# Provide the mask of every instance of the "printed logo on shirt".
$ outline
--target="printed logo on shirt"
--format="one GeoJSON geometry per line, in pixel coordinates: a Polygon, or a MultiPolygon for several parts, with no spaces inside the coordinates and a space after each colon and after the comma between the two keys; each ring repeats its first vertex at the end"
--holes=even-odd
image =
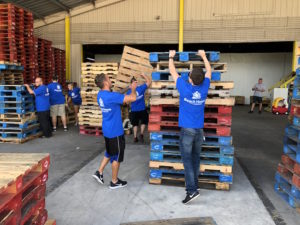
{"type": "Polygon", "coordinates": [[[197,91],[193,93],[193,95],[192,99],[201,99],[201,94],[197,91]]]}
{"type": "Polygon", "coordinates": [[[72,95],[73,98],[75,95],[75,93],[70,94],[72,95]]]}
{"type": "Polygon", "coordinates": [[[104,104],[103,100],[100,98],[99,99],[99,104],[101,108],[104,107],[105,107],[104,104]]]}
{"type": "Polygon", "coordinates": [[[58,85],[57,84],[57,89],[60,90],[60,86],[58,85]]]}
{"type": "Polygon", "coordinates": [[[46,88],[46,92],[45,96],[49,96],[49,90],[50,89],[46,88]]]}
{"type": "Polygon", "coordinates": [[[137,98],[135,99],[138,100],[142,99],[144,95],[142,94],[143,95],[139,95],[138,91],[136,91],[137,98]]]}

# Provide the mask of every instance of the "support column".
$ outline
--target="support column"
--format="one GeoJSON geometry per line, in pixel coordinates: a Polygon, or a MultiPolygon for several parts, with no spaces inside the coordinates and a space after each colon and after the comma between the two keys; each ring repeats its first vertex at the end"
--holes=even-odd
{"type": "Polygon", "coordinates": [[[180,1],[179,12],[179,36],[178,51],[183,51],[183,36],[184,20],[184,0],[178,0],[180,1]]]}
{"type": "Polygon", "coordinates": [[[70,18],[71,17],[67,16],[65,18],[65,44],[66,62],[66,80],[70,81],[71,79],[71,57],[70,40],[70,18]]]}

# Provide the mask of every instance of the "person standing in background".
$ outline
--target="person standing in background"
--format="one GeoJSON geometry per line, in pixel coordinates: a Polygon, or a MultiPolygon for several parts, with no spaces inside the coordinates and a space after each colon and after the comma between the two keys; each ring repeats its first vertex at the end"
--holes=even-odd
{"type": "MultiPolygon", "coordinates": [[[[139,122],[141,122],[141,128],[140,141],[144,143],[144,131],[148,122],[149,118],[148,117],[148,113],[146,109],[145,102],[145,93],[146,91],[150,86],[152,82],[152,78],[150,78],[147,76],[143,74],[140,75],[145,79],[146,83],[137,87],[136,89],[136,93],[137,97],[136,101],[132,102],[131,105],[130,120],[133,127],[134,137],[134,142],[138,142],[138,139],[137,134],[138,130],[139,122]]],[[[127,95],[130,95],[132,91],[131,88],[133,83],[137,81],[134,76],[131,80],[131,84],[127,90],[127,95]]]]}
{"type": "Polygon", "coordinates": [[[263,113],[262,112],[262,97],[263,91],[264,93],[266,89],[263,83],[263,79],[261,78],[259,78],[258,83],[253,86],[252,91],[254,91],[253,98],[253,100],[251,108],[249,112],[249,113],[253,113],[253,111],[255,107],[256,103],[259,103],[259,114],[263,113]]]}
{"type": "Polygon", "coordinates": [[[30,94],[35,95],[36,110],[37,112],[38,120],[40,124],[40,128],[43,133],[43,136],[47,138],[51,137],[52,135],[50,119],[50,106],[49,91],[46,85],[43,84],[43,79],[39,77],[35,79],[35,83],[36,87],[33,91],[31,88],[28,84],[24,84],[30,94]]]}
{"type": "Polygon", "coordinates": [[[76,87],[78,86],[73,84],[75,83],[69,83],[68,86],[68,91],[69,89],[68,96],[68,101],[69,103],[72,102],[74,107],[75,117],[76,122],[75,125],[76,127],[78,124],[78,115],[80,107],[80,106],[82,103],[82,101],[80,93],[80,88],[76,87]]]}
{"type": "Polygon", "coordinates": [[[50,97],[50,106],[51,104],[50,111],[50,115],[52,119],[53,131],[54,132],[56,131],[57,121],[57,116],[60,116],[61,118],[62,123],[64,127],[64,131],[68,131],[66,121],[65,102],[65,97],[62,92],[62,86],[58,83],[58,79],[57,76],[53,76],[52,83],[51,82],[48,86],[50,97]]]}

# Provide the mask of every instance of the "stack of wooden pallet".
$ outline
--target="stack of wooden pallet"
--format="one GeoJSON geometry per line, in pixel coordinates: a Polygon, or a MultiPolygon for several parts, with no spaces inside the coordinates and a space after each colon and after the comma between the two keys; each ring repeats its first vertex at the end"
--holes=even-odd
{"type": "Polygon", "coordinates": [[[285,130],[284,145],[283,154],[281,158],[281,162],[279,163],[277,172],[275,176],[275,190],[291,207],[296,208],[300,214],[300,143],[300,80],[300,68],[297,69],[296,75],[297,77],[294,82],[294,86],[292,104],[290,114],[291,119],[292,123],[287,126],[285,130]]]}
{"type": "Polygon", "coordinates": [[[102,114],[97,101],[97,96],[99,89],[95,83],[95,76],[102,73],[108,75],[113,85],[115,82],[115,78],[118,72],[118,63],[82,63],[82,88],[81,87],[82,106],[80,107],[80,111],[78,115],[80,128],[80,134],[98,136],[102,134],[102,128],[101,130],[102,122],[102,114]]]}
{"type": "Polygon", "coordinates": [[[0,85],[0,141],[4,142],[13,143],[22,143],[31,140],[40,136],[39,125],[35,112],[34,101],[33,96],[29,94],[24,86],[20,85],[0,85]]]}
{"type": "MultiPolygon", "coordinates": [[[[179,103],[179,95],[168,69],[168,53],[150,53],[150,61],[155,68],[155,70],[152,74],[153,83],[150,92],[151,96],[150,103],[149,128],[151,145],[150,160],[150,183],[155,184],[160,184],[163,182],[170,182],[184,181],[184,170],[179,149],[179,129],[178,125],[179,103]]],[[[221,73],[226,72],[226,63],[219,63],[219,52],[206,52],[213,70],[211,83],[205,108],[205,121],[204,130],[205,140],[202,147],[199,183],[201,187],[212,187],[216,189],[229,190],[232,179],[232,170],[234,149],[232,145],[231,128],[231,114],[235,99],[230,97],[229,91],[233,86],[233,82],[221,82],[221,73]]],[[[204,68],[204,64],[194,52],[178,52],[174,59],[176,68],[181,77],[188,80],[188,74],[193,68],[200,67],[204,68]]]]}
{"type": "Polygon", "coordinates": [[[47,221],[48,214],[45,207],[46,182],[48,179],[48,172],[50,164],[50,155],[45,153],[45,154],[30,153],[25,154],[21,153],[0,153],[0,224],[7,224],[15,225],[22,224],[31,224],[42,225],[47,224],[51,225],[55,224],[55,221],[47,221]]]}
{"type": "Polygon", "coordinates": [[[52,51],[54,55],[54,76],[55,74],[58,78],[58,81],[62,86],[64,89],[67,88],[66,85],[66,75],[65,62],[66,64],[65,57],[65,51],[57,48],[52,47],[52,51]]]}

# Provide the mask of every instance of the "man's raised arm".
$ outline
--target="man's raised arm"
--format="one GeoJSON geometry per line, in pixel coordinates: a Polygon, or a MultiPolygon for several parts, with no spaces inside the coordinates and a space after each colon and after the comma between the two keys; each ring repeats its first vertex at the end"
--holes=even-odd
{"type": "Polygon", "coordinates": [[[177,80],[179,76],[176,70],[176,68],[174,64],[174,57],[176,53],[176,51],[174,50],[170,50],[169,53],[169,70],[172,77],[175,83],[176,83],[177,80]]]}
{"type": "Polygon", "coordinates": [[[205,67],[206,71],[205,76],[206,78],[211,79],[211,72],[212,74],[211,66],[206,56],[206,54],[204,50],[198,50],[197,56],[198,54],[203,60],[205,67]]]}

